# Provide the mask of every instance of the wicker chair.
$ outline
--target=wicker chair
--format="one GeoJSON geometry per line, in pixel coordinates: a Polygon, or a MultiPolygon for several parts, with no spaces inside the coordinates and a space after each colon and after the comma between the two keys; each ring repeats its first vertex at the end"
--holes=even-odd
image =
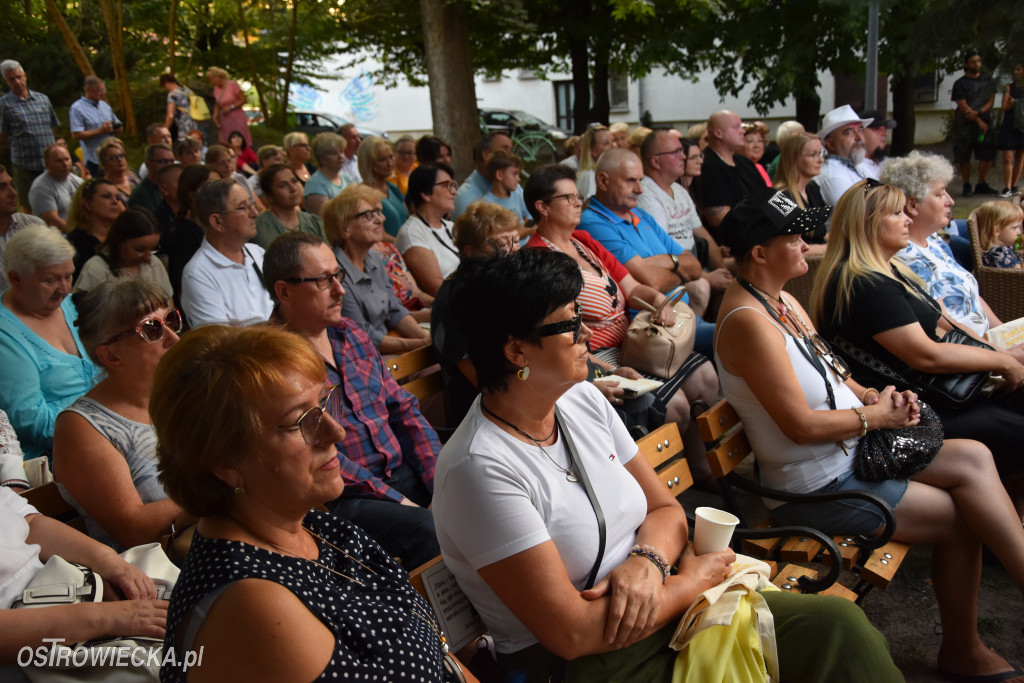
{"type": "Polygon", "coordinates": [[[810,311],[810,305],[816,273],[823,260],[823,256],[807,256],[805,259],[808,265],[808,270],[805,274],[791,280],[785,285],[785,291],[793,296],[805,310],[810,311]]]}
{"type": "Polygon", "coordinates": [[[1004,323],[1024,317],[1024,270],[998,268],[983,266],[981,261],[982,251],[979,235],[976,226],[971,225],[969,229],[975,267],[974,274],[978,281],[981,296],[1004,323]]]}

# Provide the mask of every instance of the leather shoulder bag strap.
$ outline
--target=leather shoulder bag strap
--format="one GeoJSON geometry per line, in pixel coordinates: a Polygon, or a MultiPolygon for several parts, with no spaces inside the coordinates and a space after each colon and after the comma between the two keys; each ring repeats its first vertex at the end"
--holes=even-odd
{"type": "Polygon", "coordinates": [[[599,530],[599,541],[597,557],[586,582],[585,589],[592,588],[596,580],[596,577],[602,563],[606,542],[606,524],[602,509],[590,481],[577,449],[560,410],[556,405],[555,409],[556,419],[569,453],[570,467],[575,471],[587,494],[596,516],[599,530]]]}

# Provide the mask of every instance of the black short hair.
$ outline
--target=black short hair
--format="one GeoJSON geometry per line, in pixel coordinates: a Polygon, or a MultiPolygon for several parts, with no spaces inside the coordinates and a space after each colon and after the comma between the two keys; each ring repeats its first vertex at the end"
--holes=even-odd
{"type": "Polygon", "coordinates": [[[555,192],[555,184],[560,180],[569,180],[576,184],[576,171],[564,164],[550,164],[540,167],[531,173],[524,188],[524,200],[528,210],[534,221],[539,221],[541,217],[535,206],[537,201],[550,202],[555,192]]]}
{"type": "Polygon", "coordinates": [[[438,171],[444,171],[454,180],[454,172],[451,166],[442,162],[419,166],[410,173],[405,200],[408,208],[413,211],[424,203],[423,195],[433,193],[438,171]]]}
{"type": "Polygon", "coordinates": [[[418,164],[423,165],[435,164],[441,156],[441,148],[447,146],[450,150],[450,146],[440,138],[430,135],[424,135],[415,143],[415,151],[418,164]]]}
{"type": "Polygon", "coordinates": [[[281,234],[271,242],[264,255],[263,266],[263,284],[268,291],[275,305],[280,303],[277,297],[274,286],[276,282],[300,276],[302,269],[301,248],[307,246],[314,249],[326,243],[315,235],[299,231],[292,231],[281,234]]]}
{"type": "Polygon", "coordinates": [[[451,281],[450,309],[454,314],[454,323],[466,346],[468,355],[477,372],[478,386],[483,390],[502,391],[509,376],[519,370],[505,358],[505,344],[511,339],[526,340],[541,346],[544,342],[534,331],[536,326],[553,311],[575,300],[582,289],[583,280],[579,265],[564,253],[543,249],[526,248],[509,255],[488,259],[467,259],[460,264],[451,281]]]}

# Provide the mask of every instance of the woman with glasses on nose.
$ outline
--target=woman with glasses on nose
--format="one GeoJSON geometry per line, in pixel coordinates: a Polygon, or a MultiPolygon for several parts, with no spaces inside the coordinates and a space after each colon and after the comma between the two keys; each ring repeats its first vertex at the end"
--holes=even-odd
{"type": "Polygon", "coordinates": [[[128,161],[124,144],[119,138],[111,137],[103,141],[98,150],[97,155],[103,173],[102,177],[114,184],[118,190],[118,197],[124,207],[127,207],[130,196],[135,187],[141,182],[141,178],[131,169],[128,161]]]}
{"type": "Polygon", "coordinates": [[[129,276],[138,277],[154,284],[164,292],[167,300],[174,295],[167,272],[161,261],[152,257],[160,239],[159,228],[152,214],[142,208],[134,207],[127,210],[115,220],[105,243],[99,248],[98,253],[86,262],[75,284],[73,292],[85,292],[95,288],[100,282],[117,277],[129,276]]]}
{"type": "Polygon", "coordinates": [[[27,460],[52,451],[54,424],[58,413],[91,388],[99,370],[88,357],[75,325],[78,314],[69,296],[72,282],[74,249],[56,229],[43,226],[28,226],[10,238],[4,253],[10,287],[0,299],[0,404],[8,414],[27,460]]]}
{"type": "Polygon", "coordinates": [[[454,171],[445,163],[417,167],[410,175],[406,203],[410,215],[398,233],[396,244],[418,284],[428,295],[435,296],[442,282],[458,267],[459,258],[452,231],[452,222],[446,218],[454,209],[455,196],[458,185],[453,179],[454,171]]]}
{"type": "Polygon", "coordinates": [[[343,270],[346,293],[342,301],[342,315],[354,321],[366,333],[382,355],[400,354],[429,344],[430,336],[396,296],[387,270],[385,257],[373,247],[384,237],[383,193],[359,182],[349,186],[324,207],[325,230],[339,264],[343,270]]]}
{"type": "MultiPolygon", "coordinates": [[[[571,169],[557,165],[539,168],[529,177],[524,195],[527,206],[536,223],[537,232],[525,246],[549,249],[566,254],[578,265],[583,277],[583,287],[577,299],[583,312],[583,318],[592,335],[589,345],[592,351],[621,348],[629,322],[628,311],[630,298],[636,297],[657,308],[666,298],[657,289],[638,283],[615,258],[586,232],[576,230],[582,210],[582,199],[576,192],[571,169]]],[[[717,397],[718,381],[712,365],[704,356],[694,353],[667,382],[649,395],[630,399],[614,380],[594,383],[619,411],[628,427],[638,424],[650,429],[669,421],[678,423],[689,454],[693,454],[691,468],[697,476],[710,483],[702,441],[695,423],[690,423],[690,403],[699,400],[712,404],[717,397]]],[[[637,380],[642,376],[631,367],[618,367],[591,355],[591,375],[614,375],[637,380]]],[[[666,305],[659,319],[669,325],[675,324],[675,311],[666,305]]]]}
{"type": "Polygon", "coordinates": [[[164,663],[160,679],[168,682],[241,680],[306,681],[323,679],[473,681],[446,652],[431,607],[413,589],[405,572],[382,548],[352,523],[317,509],[341,496],[344,487],[336,444],[346,433],[325,408],[343,392],[325,386],[325,362],[305,338],[272,326],[238,328],[211,325],[191,332],[162,360],[155,377],[151,413],[160,439],[160,478],[171,498],[200,520],[169,608],[165,645],[179,651],[205,651],[201,667],[183,670],[180,664],[164,663]]]}
{"type": "Polygon", "coordinates": [[[259,183],[267,209],[256,218],[256,226],[257,234],[254,241],[266,250],[276,237],[287,232],[296,230],[314,235],[326,241],[322,217],[301,210],[303,198],[303,184],[293,168],[286,164],[274,164],[261,170],[259,174],[259,183]]]}
{"type": "Polygon", "coordinates": [[[91,359],[106,372],[102,380],[58,416],[54,436],[54,470],[62,496],[81,513],[90,536],[121,551],[132,546],[157,541],[171,530],[171,525],[184,526],[192,522],[166,494],[157,478],[157,439],[148,411],[153,378],[158,362],[177,341],[182,328],[182,316],[179,310],[168,307],[169,297],[163,289],[136,276],[106,280],[76,298],[79,315],[78,328],[82,343],[91,359]]]}

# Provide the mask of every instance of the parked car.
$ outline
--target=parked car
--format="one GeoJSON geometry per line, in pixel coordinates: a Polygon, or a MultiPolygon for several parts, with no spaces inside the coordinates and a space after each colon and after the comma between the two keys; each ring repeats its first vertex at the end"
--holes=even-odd
{"type": "MultiPolygon", "coordinates": [[[[286,130],[303,132],[311,137],[321,132],[337,132],[340,127],[348,123],[346,119],[331,113],[315,111],[293,111],[288,114],[286,130]]],[[[388,132],[368,127],[357,123],[356,129],[361,137],[376,136],[388,139],[388,132]]]]}
{"type": "Polygon", "coordinates": [[[572,133],[567,130],[547,123],[535,116],[520,110],[498,109],[485,108],[480,110],[482,128],[488,132],[499,131],[507,131],[513,135],[529,132],[540,132],[548,134],[553,141],[560,142],[566,140],[572,133]]]}

